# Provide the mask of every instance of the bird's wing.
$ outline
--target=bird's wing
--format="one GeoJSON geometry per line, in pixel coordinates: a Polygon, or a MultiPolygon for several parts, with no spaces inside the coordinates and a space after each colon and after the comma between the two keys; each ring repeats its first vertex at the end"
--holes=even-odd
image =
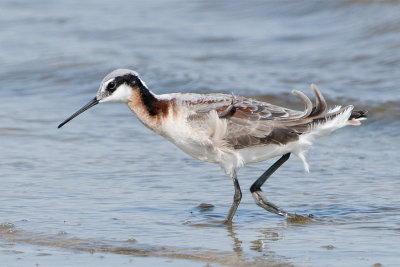
{"type": "Polygon", "coordinates": [[[189,107],[191,114],[188,118],[189,120],[200,121],[211,112],[216,112],[220,119],[226,120],[227,124],[226,134],[224,138],[227,143],[238,149],[256,145],[260,145],[272,143],[277,144],[284,144],[298,139],[298,135],[305,131],[308,127],[308,123],[314,118],[324,113],[326,109],[326,104],[324,99],[317,89],[313,87],[317,100],[314,108],[309,98],[299,91],[292,91],[295,95],[302,99],[305,104],[305,111],[298,111],[285,108],[249,98],[224,94],[211,94],[207,95],[193,94],[186,94],[178,98],[189,107]]]}

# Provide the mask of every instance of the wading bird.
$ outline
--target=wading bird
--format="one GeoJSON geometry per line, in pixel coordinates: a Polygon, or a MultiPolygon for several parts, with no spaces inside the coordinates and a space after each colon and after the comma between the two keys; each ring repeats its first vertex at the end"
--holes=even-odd
{"type": "Polygon", "coordinates": [[[289,217],[294,215],[285,211],[267,200],[260,188],[265,182],[289,157],[292,152],[303,161],[304,167],[308,172],[308,165],[305,158],[305,152],[312,144],[315,139],[329,134],[333,131],[348,125],[361,125],[360,120],[366,118],[366,111],[354,111],[352,106],[342,107],[338,106],[328,111],[326,102],[317,88],[313,85],[311,86],[316,98],[315,107],[308,97],[301,92],[294,90],[293,94],[300,98],[305,104],[305,111],[297,111],[244,97],[225,94],[210,94],[174,93],[158,95],[151,92],[140,78],[137,72],[127,69],[117,69],[107,75],[102,81],[96,97],[59,125],[58,129],[83,112],[99,103],[112,102],[124,102],[143,124],[153,131],[167,139],[192,157],[204,161],[219,164],[228,176],[232,178],[235,192],[232,205],[224,222],[231,223],[241,199],[242,195],[237,176],[237,171],[246,164],[264,161],[272,158],[281,156],[275,163],[258,178],[250,188],[251,192],[256,204],[268,211],[279,215],[289,217]]]}

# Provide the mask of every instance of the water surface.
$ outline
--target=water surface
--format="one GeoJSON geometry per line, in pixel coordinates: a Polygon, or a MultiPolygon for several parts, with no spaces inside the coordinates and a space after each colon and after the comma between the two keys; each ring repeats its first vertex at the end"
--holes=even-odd
{"type": "Polygon", "coordinates": [[[0,8],[4,11],[0,19],[0,143],[0,260],[5,266],[64,266],[112,265],[165,266],[281,265],[286,266],[371,266],[378,263],[387,266],[397,266],[400,261],[400,167],[399,163],[400,99],[400,3],[396,1],[334,1],[330,2],[290,1],[248,1],[244,3],[228,1],[133,1],[69,1],[65,3],[44,0],[35,2],[17,1],[1,1],[0,8]],[[233,196],[232,181],[216,166],[193,159],[141,125],[124,105],[113,104],[97,106],[59,130],[57,125],[93,97],[103,76],[118,66],[136,69],[154,92],[161,93],[180,91],[209,93],[222,92],[249,96],[294,108],[303,107],[289,92],[294,88],[311,95],[309,85],[313,82],[317,84],[330,104],[351,104],[369,111],[369,119],[360,127],[347,127],[316,143],[308,155],[312,172],[305,174],[300,160],[293,157],[262,187],[269,199],[289,212],[315,215],[312,223],[294,223],[267,212],[255,205],[248,188],[273,161],[247,166],[238,173],[244,195],[232,227],[219,224],[228,212],[233,196]],[[210,208],[198,208],[201,203],[212,204],[210,208]]]}

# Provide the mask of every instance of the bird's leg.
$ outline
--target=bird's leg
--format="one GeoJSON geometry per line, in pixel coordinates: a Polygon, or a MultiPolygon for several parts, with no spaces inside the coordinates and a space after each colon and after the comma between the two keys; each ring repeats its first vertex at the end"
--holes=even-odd
{"type": "Polygon", "coordinates": [[[234,185],[235,191],[235,192],[232,205],[226,218],[224,222],[225,224],[229,224],[232,223],[232,220],[235,213],[240,203],[242,196],[241,190],[239,185],[238,180],[235,173],[234,177],[232,177],[234,185]]]}
{"type": "Polygon", "coordinates": [[[290,155],[290,153],[288,153],[284,155],[277,161],[266,171],[256,180],[250,188],[250,190],[257,205],[263,208],[268,211],[282,216],[285,216],[290,215],[289,214],[274,204],[270,202],[268,202],[261,189],[261,187],[270,176],[285,162],[289,159],[290,155]]]}

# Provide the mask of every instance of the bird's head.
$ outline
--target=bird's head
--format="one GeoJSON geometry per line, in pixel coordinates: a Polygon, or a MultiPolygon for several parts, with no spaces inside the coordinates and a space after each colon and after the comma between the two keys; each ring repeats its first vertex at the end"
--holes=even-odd
{"type": "Polygon", "coordinates": [[[60,128],[74,118],[85,111],[99,103],[112,102],[120,102],[127,103],[130,99],[132,95],[135,90],[139,90],[140,87],[145,86],[144,82],[140,79],[138,73],[132,70],[126,69],[117,69],[108,74],[102,81],[96,96],[88,103],[68,118],[57,127],[60,128]]]}

